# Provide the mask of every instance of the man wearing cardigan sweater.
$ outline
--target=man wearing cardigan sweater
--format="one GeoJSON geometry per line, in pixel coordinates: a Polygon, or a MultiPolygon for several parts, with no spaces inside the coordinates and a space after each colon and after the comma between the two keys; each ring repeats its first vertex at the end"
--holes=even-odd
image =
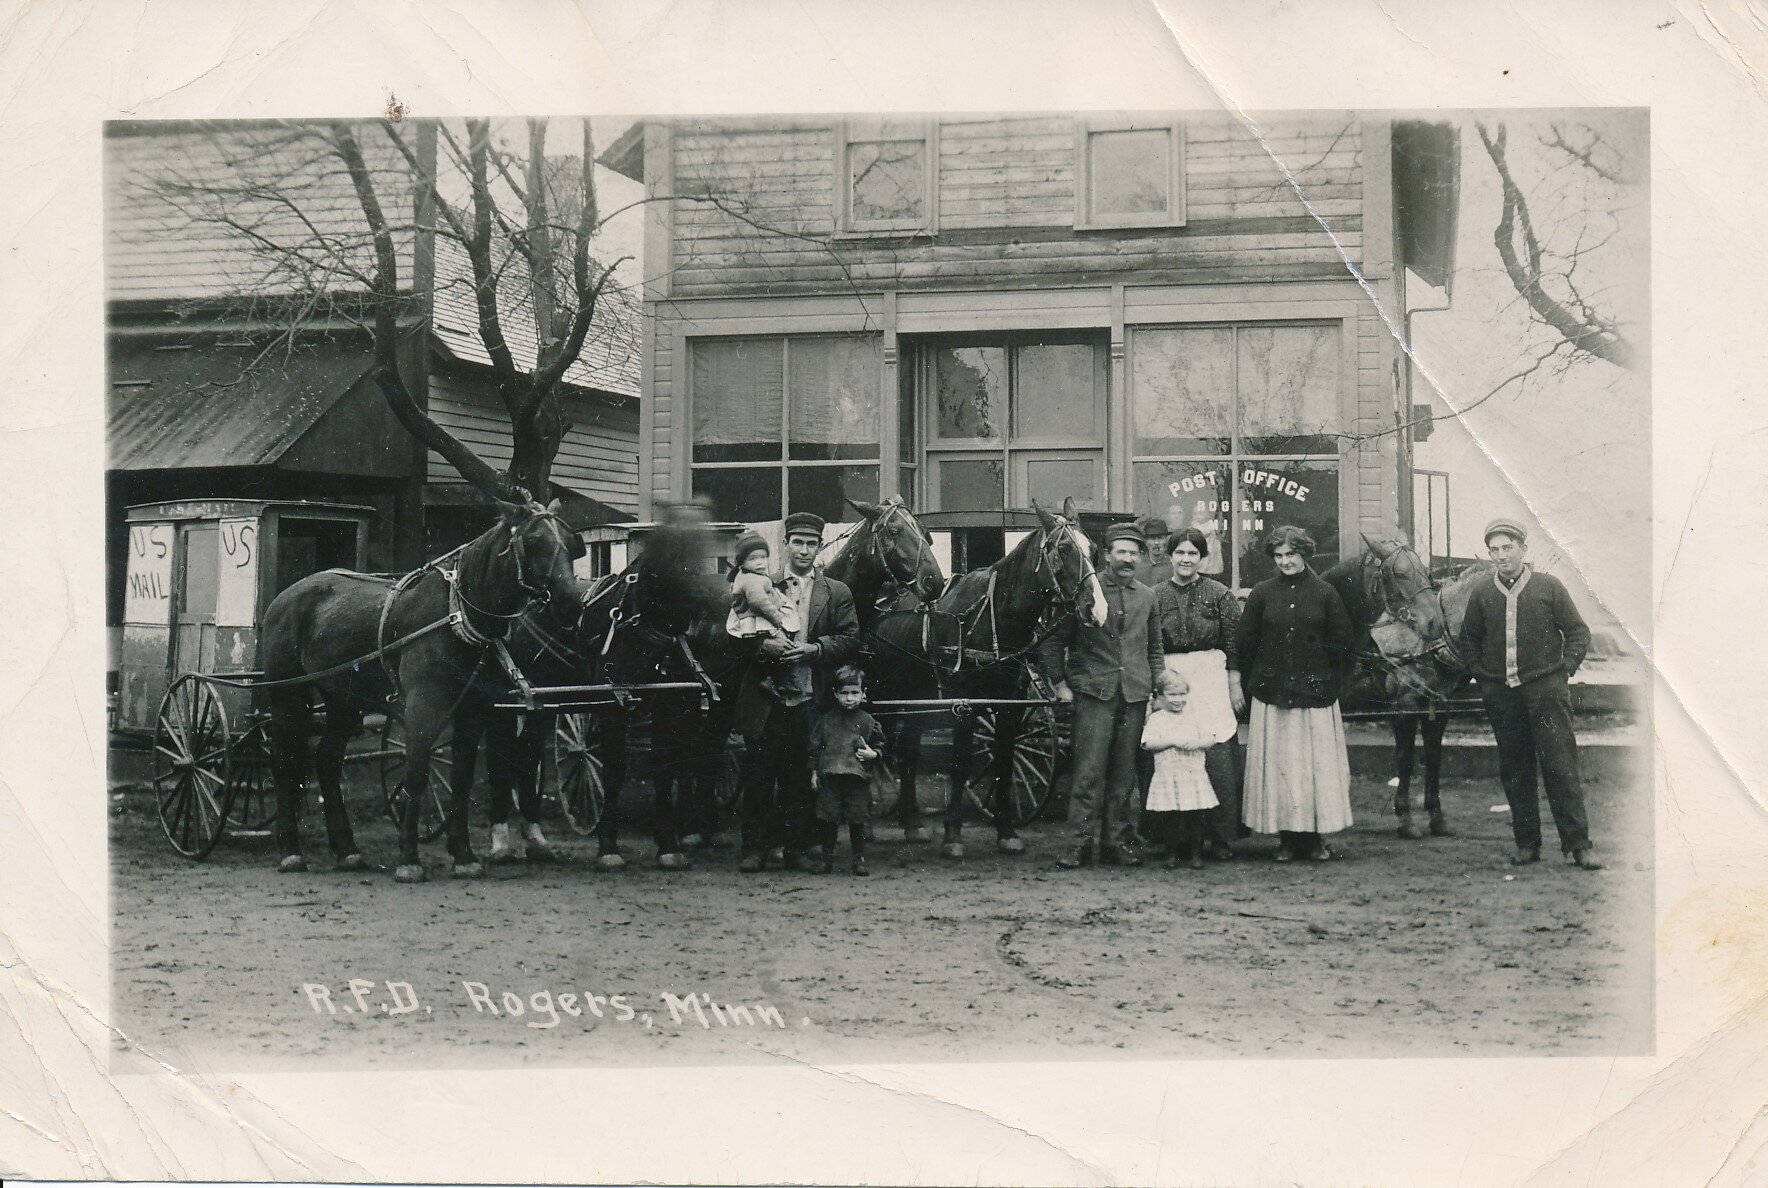
{"type": "Polygon", "coordinates": [[[1585,659],[1591,634],[1563,585],[1550,575],[1539,573],[1526,563],[1526,532],[1516,521],[1502,517],[1488,524],[1483,538],[1496,569],[1491,583],[1478,586],[1470,598],[1459,639],[1460,652],[1477,678],[1498,749],[1501,781],[1511,810],[1516,850],[1511,862],[1519,866],[1539,861],[1541,844],[1537,776],[1544,785],[1564,854],[1584,870],[1602,869],[1593,856],[1580,781],[1568,681],[1585,659]]]}

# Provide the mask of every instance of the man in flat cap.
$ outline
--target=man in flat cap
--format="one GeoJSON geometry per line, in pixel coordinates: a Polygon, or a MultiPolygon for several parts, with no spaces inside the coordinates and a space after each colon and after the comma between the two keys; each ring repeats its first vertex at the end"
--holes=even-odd
{"type": "Polygon", "coordinates": [[[1492,581],[1475,586],[1458,639],[1459,650],[1477,679],[1498,750],[1501,781],[1510,807],[1516,850],[1510,861],[1519,866],[1539,861],[1541,844],[1537,776],[1544,785],[1563,853],[1583,870],[1601,869],[1593,855],[1579,773],[1568,681],[1586,657],[1591,633],[1562,584],[1552,576],[1534,571],[1527,561],[1527,532],[1516,519],[1499,517],[1485,527],[1484,542],[1495,567],[1492,581]]]}
{"type": "Polygon", "coordinates": [[[808,749],[811,731],[835,670],[857,658],[860,646],[859,626],[851,594],[846,584],[815,572],[814,563],[823,542],[824,520],[814,514],[798,511],[784,520],[786,566],[775,582],[782,599],[796,607],[798,630],[793,638],[766,637],[737,694],[735,724],[748,743],[739,775],[743,798],[742,854],[738,868],[745,873],[760,872],[775,851],[790,868],[804,869],[815,841],[808,749]]]}
{"type": "Polygon", "coordinates": [[[1154,591],[1133,576],[1145,548],[1145,536],[1134,523],[1119,523],[1105,533],[1108,566],[1100,576],[1109,613],[1104,624],[1084,623],[1079,615],[1044,641],[1042,659],[1060,700],[1073,703],[1073,788],[1070,813],[1074,847],[1057,862],[1066,869],[1086,865],[1096,856],[1102,863],[1132,866],[1141,864],[1133,844],[1137,790],[1136,759],[1147,703],[1164,664],[1154,591]]]}

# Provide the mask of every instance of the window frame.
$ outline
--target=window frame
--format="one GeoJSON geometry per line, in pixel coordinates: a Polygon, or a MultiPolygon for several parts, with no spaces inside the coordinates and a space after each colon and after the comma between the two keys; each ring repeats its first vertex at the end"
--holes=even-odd
{"type": "MultiPolygon", "coordinates": [[[[907,238],[932,236],[938,233],[938,124],[936,120],[905,120],[893,122],[912,123],[920,129],[917,136],[864,135],[863,122],[851,119],[835,121],[832,133],[834,232],[835,238],[907,238]],[[850,151],[855,144],[894,143],[913,143],[919,141],[923,146],[925,164],[923,190],[925,217],[920,219],[856,220],[853,211],[850,164],[850,151]]],[[[880,118],[870,121],[875,124],[887,122],[880,118]]]]}
{"type": "Polygon", "coordinates": [[[790,511],[792,470],[870,467],[877,472],[880,493],[884,492],[884,407],[878,402],[878,456],[870,458],[798,459],[791,458],[791,361],[793,341],[810,339],[871,340],[877,343],[879,368],[883,367],[883,338],[881,334],[830,331],[809,333],[702,335],[686,336],[683,364],[687,389],[686,423],[689,427],[687,448],[683,451],[687,464],[687,491],[691,496],[695,488],[695,474],[700,471],[773,469],[780,475],[780,511],[776,519],[783,519],[790,511]],[[776,458],[698,463],[694,458],[693,423],[695,406],[703,397],[694,384],[693,350],[700,343],[777,342],[782,344],[780,408],[781,436],[779,454],[776,458]]]}
{"type": "Polygon", "coordinates": [[[1226,497],[1232,510],[1228,513],[1227,558],[1230,567],[1220,580],[1238,593],[1245,594],[1252,587],[1241,584],[1240,551],[1236,546],[1235,516],[1266,514],[1243,511],[1243,470],[1251,464],[1331,463],[1339,485],[1334,517],[1339,527],[1339,555],[1343,557],[1345,545],[1344,483],[1346,474],[1357,475],[1354,448],[1343,435],[1354,421],[1355,383],[1348,383],[1343,363],[1334,371],[1338,379],[1338,448],[1332,452],[1250,453],[1243,448],[1239,363],[1241,330],[1289,327],[1329,327],[1337,333],[1340,360],[1357,327],[1353,318],[1323,317],[1244,318],[1239,320],[1141,323],[1128,327],[1125,371],[1127,438],[1126,458],[1132,493],[1138,489],[1137,467],[1150,462],[1225,467],[1230,479],[1226,497]],[[1223,453],[1142,454],[1138,446],[1137,403],[1141,397],[1135,356],[1139,331],[1231,329],[1233,369],[1228,450],[1223,453]]]}
{"type": "Polygon", "coordinates": [[[1187,205],[1185,161],[1186,143],[1185,124],[1181,119],[1163,115],[1138,116],[1116,113],[1077,120],[1075,132],[1075,211],[1074,228],[1079,231],[1182,227],[1187,223],[1187,205]],[[1164,130],[1168,136],[1168,206],[1165,211],[1157,212],[1092,215],[1092,137],[1099,133],[1164,130]]]}

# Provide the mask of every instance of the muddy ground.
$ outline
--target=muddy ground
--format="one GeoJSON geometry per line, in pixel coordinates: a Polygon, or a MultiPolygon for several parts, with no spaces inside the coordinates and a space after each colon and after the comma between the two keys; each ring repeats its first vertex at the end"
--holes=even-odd
{"type": "MultiPolygon", "coordinates": [[[[1394,835],[1387,788],[1361,777],[1352,791],[1358,825],[1338,838],[1339,862],[1274,865],[1271,838],[1243,842],[1243,860],[1199,871],[1052,868],[1064,841],[1060,823],[1029,826],[1027,855],[998,858],[974,826],[970,858],[956,864],[882,826],[869,877],[737,873],[735,849],[713,851],[688,873],[651,869],[640,802],[625,873],[596,873],[592,843],[551,822],[565,865],[494,868],[483,881],[448,880],[442,844],[426,846],[431,882],[396,886],[387,873],[278,875],[267,842],[224,842],[207,863],[191,864],[168,849],[147,796],[131,791],[113,818],[113,1011],[133,1041],[170,1062],[232,1068],[709,1062],[779,1054],[829,1060],[1306,1057],[1640,1053],[1651,1047],[1651,817],[1646,785],[1612,780],[1588,786],[1592,825],[1608,870],[1589,874],[1548,858],[1519,872],[1508,866],[1509,828],[1495,781],[1452,781],[1444,789],[1455,838],[1403,842],[1394,835]],[[744,1016],[686,1006],[696,992],[744,1016]],[[353,1000],[350,979],[375,983],[353,1000]]],[[[391,865],[396,842],[367,787],[351,800],[360,842],[370,859],[391,865]]],[[[325,854],[316,811],[307,818],[309,857],[325,854]]]]}

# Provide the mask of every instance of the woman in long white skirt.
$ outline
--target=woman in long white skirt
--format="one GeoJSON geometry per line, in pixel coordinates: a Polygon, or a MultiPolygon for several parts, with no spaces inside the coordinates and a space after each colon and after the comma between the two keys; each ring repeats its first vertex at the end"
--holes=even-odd
{"type": "Polygon", "coordinates": [[[1303,529],[1287,526],[1278,528],[1264,544],[1279,574],[1254,587],[1239,625],[1237,651],[1251,704],[1242,819],[1252,831],[1279,834],[1278,862],[1302,855],[1321,862],[1334,856],[1324,836],[1350,827],[1349,766],[1338,700],[1351,666],[1353,638],[1350,617],[1338,593],[1307,566],[1315,543],[1303,529]]]}

